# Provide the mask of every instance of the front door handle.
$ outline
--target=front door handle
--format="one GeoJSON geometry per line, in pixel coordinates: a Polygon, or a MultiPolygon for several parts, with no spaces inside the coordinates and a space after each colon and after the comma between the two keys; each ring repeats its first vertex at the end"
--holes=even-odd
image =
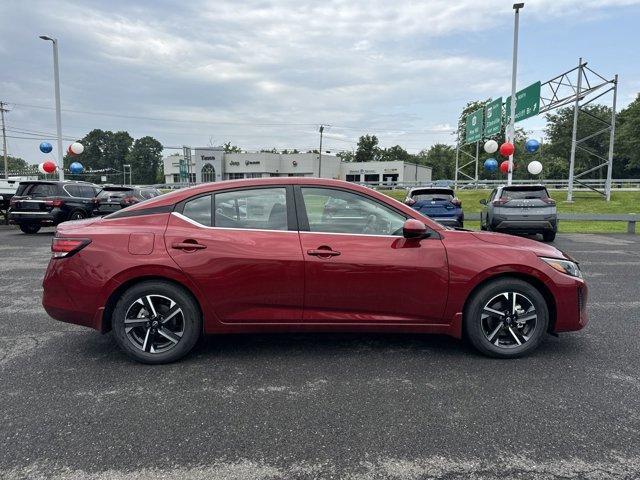
{"type": "Polygon", "coordinates": [[[188,251],[190,251],[206,249],[206,245],[200,244],[194,241],[187,241],[183,242],[178,242],[172,243],[171,247],[174,249],[178,249],[188,251]]]}
{"type": "Polygon", "coordinates": [[[311,249],[307,251],[307,254],[311,256],[327,257],[338,256],[341,254],[339,251],[335,251],[333,250],[329,247],[320,247],[317,249],[311,249]]]}

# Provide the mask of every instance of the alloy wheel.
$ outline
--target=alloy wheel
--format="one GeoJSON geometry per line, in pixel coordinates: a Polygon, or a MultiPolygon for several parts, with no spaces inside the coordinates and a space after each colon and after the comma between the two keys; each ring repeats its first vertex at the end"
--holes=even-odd
{"type": "Polygon", "coordinates": [[[499,294],[490,299],[483,308],[481,314],[481,326],[483,334],[488,341],[499,348],[516,348],[525,344],[532,336],[537,326],[538,315],[532,301],[524,294],[513,291],[507,291],[499,294]]]}
{"type": "Polygon", "coordinates": [[[149,294],[136,299],[128,308],[125,315],[124,324],[126,337],[137,349],[151,354],[167,352],[176,346],[181,340],[185,332],[185,320],[183,311],[175,301],[165,295],[149,294]]]}

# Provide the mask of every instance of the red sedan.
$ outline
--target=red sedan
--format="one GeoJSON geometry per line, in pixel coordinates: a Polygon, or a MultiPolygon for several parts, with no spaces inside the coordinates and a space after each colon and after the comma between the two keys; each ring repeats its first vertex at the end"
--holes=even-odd
{"type": "Polygon", "coordinates": [[[482,353],[498,357],[516,357],[532,351],[548,333],[580,330],[587,323],[586,304],[587,288],[577,264],[556,248],[527,239],[495,233],[449,230],[405,205],[371,189],[339,181],[298,177],[243,180],[205,184],[154,198],[105,217],[60,224],[52,242],[52,256],[44,280],[43,306],[51,317],[106,332],[112,330],[117,343],[129,355],[144,363],[166,363],[187,355],[202,334],[280,331],[345,331],[437,333],[466,338],[482,353]]]}

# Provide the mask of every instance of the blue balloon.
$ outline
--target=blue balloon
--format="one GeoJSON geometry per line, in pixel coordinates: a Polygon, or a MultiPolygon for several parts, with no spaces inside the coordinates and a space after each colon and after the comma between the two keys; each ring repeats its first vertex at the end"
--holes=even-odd
{"type": "Polygon", "coordinates": [[[73,162],[72,164],[71,162],[69,169],[72,174],[78,174],[83,172],[84,168],[82,164],[78,162],[73,162]]]}
{"type": "Polygon", "coordinates": [[[539,149],[540,145],[540,144],[537,140],[533,139],[529,139],[525,144],[525,146],[526,150],[530,153],[534,153],[539,149]]]}
{"type": "Polygon", "coordinates": [[[490,158],[484,161],[484,168],[488,171],[493,172],[497,171],[498,167],[498,163],[496,159],[492,158],[490,158]]]}
{"type": "Polygon", "coordinates": [[[46,154],[51,152],[53,147],[52,146],[50,143],[46,142],[42,142],[39,146],[39,148],[41,152],[46,154]]]}

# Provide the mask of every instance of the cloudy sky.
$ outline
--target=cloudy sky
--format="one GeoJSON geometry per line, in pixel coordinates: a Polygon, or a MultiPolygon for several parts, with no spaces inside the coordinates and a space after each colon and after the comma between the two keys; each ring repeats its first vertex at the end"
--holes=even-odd
{"type": "MultiPolygon", "coordinates": [[[[153,135],[167,147],[216,145],[229,141],[244,148],[317,148],[319,124],[328,124],[324,142],[329,151],[352,150],[360,134],[375,133],[383,146],[399,144],[414,153],[438,141],[452,143],[450,132],[467,100],[509,95],[513,17],[512,2],[493,0],[358,1],[354,0],[236,1],[159,0],[49,1],[3,0],[0,4],[0,100],[8,102],[9,153],[35,163],[42,160],[36,145],[55,131],[51,45],[37,38],[42,33],[59,38],[64,137],[72,140],[95,128],[128,131],[135,137],[153,135]]],[[[521,16],[519,87],[546,80],[574,66],[582,55],[592,67],[607,76],[620,74],[620,106],[628,104],[640,90],[640,0],[528,0],[521,16]]],[[[522,125],[534,131],[544,126],[541,117],[522,125]]]]}

